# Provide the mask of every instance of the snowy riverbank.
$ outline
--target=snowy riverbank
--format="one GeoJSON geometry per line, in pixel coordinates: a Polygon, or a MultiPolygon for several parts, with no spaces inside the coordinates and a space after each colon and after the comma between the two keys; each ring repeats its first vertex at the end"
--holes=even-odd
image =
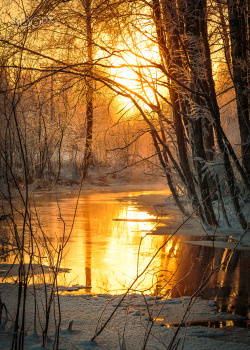
{"type": "MultiPolygon", "coordinates": [[[[165,261],[171,264],[170,257],[177,262],[175,267],[170,272],[170,280],[168,274],[170,267],[166,266],[158,282],[161,289],[163,283],[170,283],[169,294],[160,295],[160,289],[155,289],[156,296],[147,295],[150,291],[134,294],[133,288],[120,304],[122,295],[90,294],[91,289],[86,285],[72,285],[67,287],[59,285],[58,289],[60,298],[61,324],[59,349],[65,350],[76,349],[140,350],[144,349],[166,349],[171,342],[180,323],[185,315],[184,325],[179,329],[175,341],[179,349],[233,349],[250,349],[250,333],[247,327],[247,321],[241,316],[237,315],[237,309],[234,313],[222,312],[222,306],[209,291],[201,297],[190,298],[205,278],[205,273],[199,265],[199,259],[209,257],[217,265],[222,264],[216,280],[211,282],[217,296],[221,288],[227,289],[231,283],[230,298],[224,299],[223,303],[237,303],[237,299],[242,291],[237,285],[242,283],[236,278],[228,281],[228,276],[241,275],[245,264],[240,262],[240,267],[231,259],[227,265],[222,263],[235,245],[241,234],[238,229],[228,233],[219,228],[216,232],[205,230],[195,218],[191,218],[183,225],[185,218],[180,214],[171,197],[161,192],[162,187],[156,184],[149,186],[135,184],[129,187],[119,183],[113,187],[99,187],[98,192],[105,195],[112,193],[124,193],[124,197],[120,196],[115,199],[118,203],[127,201],[135,206],[142,212],[148,212],[155,217],[148,219],[154,222],[154,229],[147,234],[155,236],[159,235],[168,238],[177,230],[175,243],[171,244],[163,254],[165,261]],[[89,341],[113,313],[111,320],[93,343],[89,341]],[[198,250],[198,256],[181,246],[196,246],[198,250]],[[173,297],[173,290],[184,297],[173,297]],[[194,265],[194,272],[191,272],[191,265],[194,265]],[[175,253],[178,245],[179,255],[175,253]],[[76,293],[84,291],[81,296],[76,293]],[[183,286],[183,279],[187,280],[183,286]],[[235,269],[230,270],[233,264],[235,269]],[[70,323],[73,327],[67,328],[70,323]],[[217,249],[218,254],[213,253],[217,249]],[[235,282],[236,286],[231,285],[235,282]]],[[[27,333],[25,337],[25,349],[41,349],[42,339],[42,327],[44,323],[44,316],[45,294],[49,295],[51,286],[47,285],[46,294],[44,285],[35,285],[36,298],[34,299],[34,286],[30,285],[28,289],[28,294],[26,308],[26,317],[27,333]],[[37,322],[34,323],[34,306],[36,302],[37,322]]],[[[11,349],[11,339],[17,299],[17,287],[15,283],[1,283],[0,288],[1,298],[8,311],[8,321],[5,325],[5,313],[3,309],[0,330],[0,349],[11,349]]],[[[55,331],[54,326],[54,315],[52,311],[50,318],[50,328],[47,348],[52,350],[55,331]]],[[[249,247],[242,243],[237,246],[237,251],[243,255],[244,259],[239,261],[245,261],[249,254],[249,247]]],[[[58,193],[59,198],[77,191],[70,187],[56,190],[52,193],[58,193]]],[[[90,186],[83,189],[82,195],[96,192],[96,186],[90,186]]],[[[0,276],[5,274],[12,265],[2,262],[0,276]]],[[[18,268],[15,264],[12,271],[13,277],[17,275],[18,268]]],[[[42,191],[36,197],[41,198],[48,193],[42,191]]],[[[141,221],[145,219],[119,219],[122,220],[141,221]]],[[[58,306],[56,301],[56,318],[58,322],[58,306]]],[[[207,259],[207,270],[209,270],[211,261],[207,259]]],[[[64,268],[60,273],[68,273],[64,268]]],[[[131,281],[136,277],[131,275],[131,281]]],[[[39,270],[34,272],[39,275],[39,270]]],[[[48,267],[43,268],[47,272],[48,267]]]]}
{"type": "MultiPolygon", "coordinates": [[[[166,349],[177,329],[178,323],[183,317],[190,302],[190,297],[174,299],[157,298],[133,294],[129,295],[121,302],[122,296],[96,295],[87,294],[79,296],[73,295],[61,295],[60,300],[62,320],[59,349],[81,349],[85,350],[92,349],[128,349],[142,349],[150,329],[150,334],[147,340],[146,349],[166,349]],[[96,339],[95,343],[89,342],[95,333],[114,311],[116,311],[104,330],[96,339]],[[72,329],[68,329],[68,324],[73,321],[72,329]]],[[[181,327],[175,339],[181,349],[184,344],[184,349],[226,349],[230,350],[241,349],[250,349],[250,332],[242,328],[229,327],[240,317],[225,314],[217,311],[215,302],[197,298],[187,315],[185,327],[181,327]],[[209,320],[216,325],[228,325],[228,328],[220,329],[197,326],[187,327],[195,320],[205,324],[209,320]]],[[[27,304],[27,321],[29,331],[25,338],[25,349],[41,349],[41,327],[37,324],[37,333],[34,332],[34,323],[32,319],[34,312],[32,305],[27,304]]],[[[7,305],[13,303],[12,296],[16,287],[8,285],[1,285],[1,294],[7,305]]],[[[11,327],[5,331],[1,329],[0,349],[6,349],[10,348],[11,327]]],[[[48,340],[48,348],[53,348],[53,342],[48,340]]],[[[49,335],[53,340],[53,329],[49,335]]],[[[43,323],[43,317],[40,313],[41,322],[43,323]]],[[[31,286],[28,292],[32,292],[31,286]]],[[[51,323],[53,328],[53,319],[51,323]]]]}

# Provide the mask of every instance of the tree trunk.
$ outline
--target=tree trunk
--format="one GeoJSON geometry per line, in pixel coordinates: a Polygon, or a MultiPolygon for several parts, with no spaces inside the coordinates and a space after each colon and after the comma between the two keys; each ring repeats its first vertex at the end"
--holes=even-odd
{"type": "Polygon", "coordinates": [[[205,60],[206,80],[203,87],[204,91],[208,91],[207,98],[206,100],[208,108],[213,119],[218,145],[223,157],[224,164],[225,170],[225,177],[228,185],[236,216],[244,229],[246,228],[247,224],[244,215],[242,214],[238,198],[238,194],[239,195],[232,166],[230,160],[228,152],[228,148],[230,144],[227,140],[228,146],[225,145],[226,142],[220,120],[220,114],[219,107],[217,101],[214,80],[213,81],[212,68],[211,57],[208,40],[205,17],[206,7],[206,0],[203,0],[203,5],[201,9],[201,22],[200,26],[202,35],[205,55],[206,59],[205,60]]]}
{"type": "MultiPolygon", "coordinates": [[[[180,46],[179,46],[177,29],[173,27],[171,17],[175,11],[173,7],[171,12],[169,7],[167,1],[162,1],[163,15],[161,16],[160,0],[153,0],[153,7],[154,19],[156,27],[157,37],[160,52],[163,52],[162,56],[165,60],[165,65],[173,76],[181,81],[182,79],[181,75],[183,63],[180,54],[180,46]],[[168,49],[163,31],[163,27],[161,26],[162,20],[163,16],[169,49],[168,49]]],[[[184,105],[184,102],[181,96],[179,95],[177,86],[173,86],[170,90],[170,97],[173,108],[173,119],[177,142],[177,146],[181,169],[185,177],[185,181],[184,185],[187,189],[193,208],[200,208],[200,204],[196,193],[193,174],[190,168],[187,151],[187,145],[182,117],[179,112],[184,105]]],[[[200,209],[197,214],[201,216],[200,209]]]]}
{"type": "Polygon", "coordinates": [[[191,111],[193,108],[192,117],[192,147],[194,164],[197,174],[198,183],[202,202],[205,210],[206,219],[208,224],[216,227],[218,224],[213,207],[210,193],[208,176],[203,168],[207,158],[206,152],[210,149],[205,150],[204,141],[206,138],[207,146],[211,148],[211,140],[204,136],[204,131],[203,127],[206,123],[210,128],[210,123],[205,112],[206,108],[203,97],[202,99],[199,94],[203,80],[207,80],[203,73],[204,61],[204,54],[200,36],[200,17],[203,4],[201,0],[194,2],[191,0],[187,0],[187,8],[185,12],[186,36],[186,49],[188,53],[190,61],[190,79],[191,77],[190,85],[195,92],[190,95],[191,111]]]}
{"type": "Polygon", "coordinates": [[[92,29],[91,0],[83,0],[83,4],[85,12],[86,20],[86,29],[87,51],[87,63],[88,61],[87,69],[86,90],[87,88],[86,95],[86,138],[84,156],[82,176],[83,180],[86,178],[91,158],[92,154],[92,149],[93,127],[93,81],[92,77],[93,67],[93,52],[92,29]]]}
{"type": "Polygon", "coordinates": [[[237,110],[241,142],[242,163],[248,174],[250,177],[250,128],[248,91],[249,75],[248,77],[249,72],[248,51],[247,44],[249,41],[249,30],[247,22],[248,17],[245,13],[249,5],[247,7],[247,1],[243,0],[235,1],[237,0],[227,0],[228,8],[230,30],[232,63],[233,69],[233,81],[235,89],[237,105],[237,110]]]}

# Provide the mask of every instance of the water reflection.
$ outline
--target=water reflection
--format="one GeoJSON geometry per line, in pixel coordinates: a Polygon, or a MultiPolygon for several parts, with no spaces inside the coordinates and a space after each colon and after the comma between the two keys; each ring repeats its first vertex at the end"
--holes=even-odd
{"type": "MultiPolygon", "coordinates": [[[[125,287],[136,273],[137,252],[140,239],[140,230],[145,230],[149,231],[154,227],[155,223],[147,222],[141,222],[138,220],[154,218],[147,213],[137,212],[132,206],[125,203],[118,203],[113,197],[109,198],[105,195],[88,195],[80,201],[72,235],[69,242],[69,249],[61,267],[67,267],[71,268],[70,274],[64,274],[62,283],[67,284],[77,284],[92,287],[91,291],[95,293],[106,292],[115,292],[125,287]],[[113,218],[134,220],[136,221],[114,221],[113,218]]],[[[163,237],[147,237],[146,242],[143,246],[143,253],[150,257],[159,240],[163,241],[163,237]]],[[[67,205],[63,199],[60,203],[63,218],[69,214],[65,211],[66,207],[71,207],[67,198],[67,205]]],[[[58,227],[54,226],[53,230],[55,233],[58,227]]]]}
{"type": "MultiPolygon", "coordinates": [[[[197,237],[170,236],[154,235],[145,235],[156,226],[155,218],[146,212],[136,210],[131,202],[121,200],[123,197],[133,195],[129,193],[86,193],[81,196],[75,219],[74,228],[64,253],[64,257],[61,267],[70,269],[70,272],[63,272],[59,274],[59,285],[70,286],[78,284],[89,288],[81,290],[77,293],[102,293],[106,292],[113,293],[121,292],[129,285],[136,275],[137,271],[142,271],[158,248],[167,240],[167,242],[145,274],[136,284],[134,288],[147,293],[168,295],[173,298],[192,295],[211,272],[212,267],[219,265],[224,259],[229,250],[221,248],[217,249],[200,245],[191,245],[182,243],[186,240],[197,240],[197,237]],[[138,248],[140,244],[140,253],[138,262],[138,248]]],[[[205,298],[213,298],[217,300],[221,309],[233,313],[238,313],[244,316],[248,316],[249,293],[250,289],[249,274],[249,253],[236,251],[232,256],[212,277],[207,287],[199,294],[205,298]]],[[[56,245],[63,240],[64,222],[66,227],[66,238],[70,231],[75,210],[77,193],[57,196],[47,195],[36,199],[36,205],[43,228],[52,243],[56,245]],[[64,221],[59,216],[58,204],[64,221]]],[[[13,263],[13,255],[7,253],[6,246],[2,246],[4,262],[13,263]]],[[[39,275],[34,279],[39,282],[39,275]]]]}
{"type": "MultiPolygon", "coordinates": [[[[60,273],[58,284],[70,286],[76,284],[91,287],[91,292],[96,293],[110,292],[115,293],[126,288],[136,274],[137,270],[137,254],[141,236],[156,226],[155,217],[146,212],[138,211],[130,202],[117,200],[129,195],[125,193],[111,194],[105,193],[95,193],[81,196],[75,218],[74,227],[64,253],[64,257],[61,267],[70,269],[70,273],[60,273]]],[[[36,207],[39,214],[41,225],[51,243],[56,246],[66,240],[70,231],[75,209],[77,194],[75,193],[66,196],[61,194],[58,198],[52,195],[47,195],[36,199],[36,207]],[[59,218],[59,206],[63,221],[59,218]],[[63,235],[65,222],[66,228],[65,235],[63,235]]],[[[164,241],[164,237],[148,236],[143,241],[141,248],[140,269],[145,266],[159,245],[164,241]]],[[[142,288],[147,289],[150,285],[152,277],[149,275],[141,284],[142,288]]],[[[8,256],[8,262],[13,263],[13,256],[8,256]]],[[[39,283],[39,275],[34,278],[39,283]]]]}
{"type": "MultiPolygon", "coordinates": [[[[250,289],[249,272],[250,274],[250,256],[249,252],[244,251],[235,251],[231,256],[221,267],[217,272],[213,274],[208,284],[203,288],[199,294],[202,298],[216,300],[221,311],[227,312],[233,314],[238,314],[249,319],[250,289]]],[[[213,250],[212,248],[200,245],[192,246],[186,244],[180,243],[179,248],[177,253],[178,267],[170,283],[164,286],[164,278],[157,286],[159,292],[160,286],[165,288],[165,292],[172,298],[192,295],[202,283],[210,274],[213,268],[221,264],[229,253],[229,249],[217,248],[213,250]]],[[[165,262],[166,268],[171,271],[169,267],[169,263],[174,257],[169,255],[165,262]]],[[[169,275],[165,274],[165,278],[169,281],[171,277],[171,272],[169,275]]],[[[192,237],[186,237],[190,241],[192,237]]],[[[198,237],[193,237],[194,241],[198,237]]],[[[183,241],[183,237],[180,239],[183,241]]]]}

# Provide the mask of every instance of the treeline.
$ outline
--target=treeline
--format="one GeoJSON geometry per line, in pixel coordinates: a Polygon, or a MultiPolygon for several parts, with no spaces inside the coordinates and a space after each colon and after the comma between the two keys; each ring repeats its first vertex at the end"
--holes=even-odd
{"type": "MultiPolygon", "coordinates": [[[[86,178],[93,155],[96,128],[101,124],[113,125],[108,116],[111,108],[115,104],[119,122],[123,121],[128,137],[123,137],[124,142],[112,146],[113,151],[121,151],[136,144],[141,137],[149,136],[153,149],[146,153],[139,153],[126,165],[139,164],[144,156],[153,167],[160,166],[180,210],[187,216],[193,211],[205,225],[216,227],[221,224],[229,226],[238,225],[247,229],[248,219],[246,210],[249,199],[250,148],[249,97],[249,5],[247,1],[228,0],[224,1],[186,0],[117,1],[84,0],[80,1],[46,1],[21,9],[30,20],[14,27],[2,22],[1,47],[2,78],[1,84],[2,96],[2,140],[4,144],[1,154],[1,163],[5,168],[5,177],[11,178],[12,163],[19,152],[23,171],[30,168],[25,156],[24,137],[28,120],[20,127],[20,109],[28,110],[21,103],[21,96],[39,87],[39,95],[44,102],[53,121],[54,101],[57,95],[64,111],[56,126],[58,162],[57,178],[60,177],[60,152],[66,128],[72,124],[72,117],[75,112],[83,122],[82,147],[82,177],[86,178]],[[232,118],[237,120],[238,147],[225,125],[232,118]],[[13,129],[18,141],[12,158],[6,156],[8,150],[14,150],[10,135],[13,129]],[[107,112],[101,120],[95,111],[98,100],[107,112]],[[38,26],[32,26],[32,19],[50,17],[50,21],[40,21],[38,26]],[[48,86],[41,88],[43,82],[59,81],[60,76],[63,83],[48,86]]],[[[45,149],[41,148],[38,163],[41,171],[45,160],[50,158],[45,149]]],[[[49,133],[41,117],[41,134],[45,143],[44,135],[49,133]]],[[[56,142],[54,135],[50,142],[56,142]]],[[[103,141],[103,148],[108,148],[103,141]]],[[[70,135],[74,140],[74,132],[70,135]]]]}

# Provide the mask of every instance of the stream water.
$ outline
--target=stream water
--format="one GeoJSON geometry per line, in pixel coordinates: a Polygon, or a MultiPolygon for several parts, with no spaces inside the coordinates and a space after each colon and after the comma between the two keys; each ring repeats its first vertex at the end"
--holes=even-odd
{"type": "MultiPolygon", "coordinates": [[[[145,211],[137,209],[134,204],[129,198],[138,195],[146,195],[152,192],[136,192],[100,193],[85,192],[80,196],[73,229],[65,249],[61,267],[67,269],[59,274],[58,285],[68,287],[68,292],[72,292],[72,285],[76,289],[75,293],[109,293],[114,294],[124,292],[134,279],[147,265],[158,248],[168,240],[146,272],[133,286],[133,290],[147,293],[167,295],[172,298],[192,295],[211,272],[211,267],[220,264],[228,249],[219,248],[213,249],[207,246],[186,244],[185,241],[202,240],[204,237],[178,236],[170,237],[166,235],[155,235],[149,234],[156,224],[156,218],[145,211]]],[[[212,276],[208,285],[200,293],[201,297],[217,300],[220,310],[249,317],[250,285],[249,279],[250,265],[250,253],[246,251],[236,251],[230,259],[212,276]]],[[[41,224],[51,243],[55,246],[61,243],[70,232],[75,211],[77,196],[76,192],[67,192],[59,195],[49,194],[38,196],[35,201],[41,224]]],[[[13,255],[2,255],[1,264],[11,264],[13,260],[13,255]]],[[[168,193],[160,190],[158,193],[163,195],[168,193]]],[[[37,282],[40,276],[36,276],[37,282]]]]}

